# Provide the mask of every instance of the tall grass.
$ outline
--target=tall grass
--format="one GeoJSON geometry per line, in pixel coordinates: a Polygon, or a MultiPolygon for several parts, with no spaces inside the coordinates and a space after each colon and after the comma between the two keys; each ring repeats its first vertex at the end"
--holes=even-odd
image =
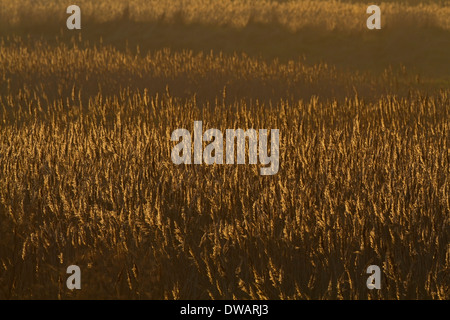
{"type": "MultiPolygon", "coordinates": [[[[153,0],[146,1],[136,0],[120,1],[116,0],[100,1],[78,0],[77,4],[82,10],[83,16],[88,20],[94,20],[98,22],[105,22],[123,18],[138,22],[158,21],[163,22],[182,22],[188,24],[224,25],[239,28],[245,27],[249,22],[267,24],[278,23],[292,31],[307,27],[324,27],[329,30],[339,29],[365,31],[366,10],[368,3],[361,1],[339,1],[331,0],[323,1],[301,0],[294,1],[240,0],[153,0]]],[[[448,18],[450,11],[449,1],[385,1],[380,4],[386,27],[393,27],[402,24],[408,24],[415,25],[419,28],[433,26],[450,31],[450,22],[448,18]]],[[[8,25],[39,24],[51,21],[65,21],[67,2],[60,0],[53,1],[43,0],[23,0],[13,1],[1,0],[0,4],[2,8],[2,23],[8,25]]]]}
{"type": "Polygon", "coordinates": [[[366,29],[367,3],[359,1],[291,1],[200,0],[188,1],[177,0],[149,1],[91,1],[81,0],[77,2],[81,9],[81,30],[66,30],[66,20],[69,16],[66,12],[67,3],[63,1],[12,1],[0,0],[0,35],[4,38],[16,36],[34,39],[44,39],[46,45],[57,46],[62,42],[71,46],[71,39],[74,35],[90,42],[90,46],[111,45],[122,51],[132,50],[145,56],[148,52],[170,48],[174,51],[191,50],[195,53],[223,52],[229,54],[244,53],[252,57],[261,57],[270,62],[276,58],[284,62],[301,58],[310,66],[326,63],[336,66],[339,72],[343,69],[377,73],[391,67],[395,69],[404,66],[412,73],[420,74],[422,80],[433,78],[434,85],[448,86],[450,82],[450,66],[448,59],[450,52],[450,6],[448,1],[403,2],[393,1],[380,3],[382,24],[382,29],[374,31],[366,29]]]}
{"type": "Polygon", "coordinates": [[[0,53],[1,94],[0,107],[0,298],[87,298],[210,299],[448,299],[449,233],[449,89],[428,91],[416,86],[418,79],[409,77],[407,70],[381,76],[349,72],[338,73],[329,65],[306,66],[300,61],[270,61],[237,54],[156,51],[142,56],[108,47],[83,46],[74,40],[71,46],[4,38],[0,53]],[[280,130],[280,170],[275,176],[263,177],[258,174],[258,165],[174,165],[170,159],[170,133],[179,127],[192,130],[193,120],[202,120],[205,128],[276,128],[280,130]],[[66,269],[71,263],[82,267],[82,289],[71,292],[65,287],[66,269]],[[382,267],[382,290],[367,290],[365,269],[373,263],[382,267]],[[406,89],[401,95],[398,83],[406,89]]]}

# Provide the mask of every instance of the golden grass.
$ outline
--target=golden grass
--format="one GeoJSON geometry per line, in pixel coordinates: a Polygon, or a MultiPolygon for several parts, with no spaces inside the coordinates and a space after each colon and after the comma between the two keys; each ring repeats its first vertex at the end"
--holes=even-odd
{"type": "Polygon", "coordinates": [[[93,45],[109,44],[122,51],[138,49],[144,56],[149,52],[170,48],[175,52],[186,50],[208,54],[210,50],[227,54],[244,53],[252,57],[262,57],[270,62],[276,59],[285,62],[303,57],[306,64],[310,66],[326,63],[337,67],[339,71],[348,70],[378,73],[391,67],[397,69],[403,66],[411,73],[419,74],[421,79],[432,78],[435,86],[448,87],[450,83],[450,65],[447,60],[450,55],[450,5],[448,1],[391,1],[380,3],[382,14],[382,29],[374,31],[366,29],[367,3],[359,1],[291,1],[197,0],[191,1],[171,0],[137,1],[78,1],[82,11],[81,30],[66,30],[66,20],[68,16],[66,12],[67,3],[63,1],[12,1],[0,0],[0,36],[7,37],[19,36],[25,39],[44,39],[47,46],[57,46],[62,42],[70,45],[70,39],[75,35],[93,45]]]}
{"type": "MultiPolygon", "coordinates": [[[[146,1],[136,0],[120,1],[116,0],[100,1],[80,0],[76,3],[82,10],[83,17],[100,22],[114,21],[120,18],[126,18],[136,22],[145,22],[154,21],[174,23],[182,21],[187,24],[225,25],[237,28],[244,28],[249,22],[267,24],[278,23],[290,30],[295,31],[307,27],[324,27],[328,30],[340,29],[361,31],[366,29],[367,9],[368,3],[360,1],[337,1],[333,0],[321,1],[304,0],[290,1],[244,0],[152,0],[146,1]]],[[[450,30],[450,2],[445,0],[424,2],[410,1],[385,1],[379,4],[383,15],[384,26],[392,28],[401,24],[415,25],[419,28],[433,26],[446,30],[450,30]]],[[[49,20],[65,21],[67,17],[65,10],[68,5],[66,1],[58,0],[20,0],[16,1],[0,0],[0,5],[2,9],[2,23],[7,25],[40,24],[49,20]]]]}
{"type": "Polygon", "coordinates": [[[1,93],[0,107],[0,298],[252,299],[448,299],[449,231],[449,88],[425,92],[405,70],[379,76],[357,73],[339,73],[326,64],[307,67],[301,61],[271,62],[244,55],[159,51],[142,56],[108,47],[85,46],[74,40],[72,46],[8,39],[3,39],[0,54],[1,93]],[[176,166],[170,161],[171,131],[183,127],[192,130],[193,120],[201,120],[207,128],[276,128],[280,130],[280,171],[272,177],[260,177],[257,165],[204,165],[176,166]],[[82,267],[82,290],[71,292],[65,288],[66,269],[71,263],[82,267]],[[367,290],[365,268],[373,263],[382,267],[382,290],[367,290]]]}

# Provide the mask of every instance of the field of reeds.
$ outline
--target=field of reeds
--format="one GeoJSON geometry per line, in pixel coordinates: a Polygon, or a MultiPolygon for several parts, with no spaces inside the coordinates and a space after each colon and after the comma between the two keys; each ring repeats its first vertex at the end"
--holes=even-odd
{"type": "Polygon", "coordinates": [[[101,2],[77,1],[85,15],[81,32],[64,30],[66,14],[63,2],[28,1],[0,2],[0,299],[449,299],[449,222],[450,212],[449,179],[450,43],[446,42],[450,33],[449,7],[445,1],[424,1],[420,4],[385,2],[386,28],[378,36],[365,32],[365,3],[348,1],[157,1],[101,2]],[[280,169],[274,176],[260,176],[258,165],[174,165],[171,160],[171,132],[181,127],[192,131],[194,121],[203,120],[203,128],[280,129],[280,169]],[[81,268],[82,290],[69,291],[66,286],[66,268],[73,263],[81,268]],[[382,290],[368,290],[366,268],[376,264],[382,269],[382,290]],[[336,37],[349,46],[337,47],[333,58],[328,49],[337,45],[336,37]],[[361,26],[350,24],[355,18],[362,8],[361,26]],[[406,11],[411,14],[403,25],[397,16],[406,11]],[[409,40],[404,37],[411,28],[416,31],[409,40]],[[332,15],[333,8],[340,8],[343,15],[332,15]],[[140,27],[150,28],[148,33],[138,33],[140,27]],[[276,41],[275,50],[265,42],[276,41]],[[310,31],[320,40],[311,41],[310,31]],[[295,38],[307,41],[296,45],[295,38]]]}

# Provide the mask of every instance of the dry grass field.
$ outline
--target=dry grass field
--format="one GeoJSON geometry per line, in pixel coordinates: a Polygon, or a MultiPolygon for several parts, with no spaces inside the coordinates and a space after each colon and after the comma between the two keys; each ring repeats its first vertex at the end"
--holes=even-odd
{"type": "Polygon", "coordinates": [[[450,274],[449,216],[450,7],[448,1],[399,2],[387,1],[382,5],[383,29],[378,33],[365,29],[366,3],[353,1],[212,1],[76,1],[82,9],[82,31],[65,30],[65,1],[0,1],[0,299],[449,299],[450,274]],[[203,120],[203,128],[280,129],[280,170],[274,176],[260,176],[259,165],[174,165],[171,160],[171,132],[179,127],[192,131],[194,120],[203,120]],[[82,270],[82,290],[66,289],[66,268],[74,263],[82,270]],[[366,268],[374,263],[382,268],[382,290],[368,290],[366,268]]]}

